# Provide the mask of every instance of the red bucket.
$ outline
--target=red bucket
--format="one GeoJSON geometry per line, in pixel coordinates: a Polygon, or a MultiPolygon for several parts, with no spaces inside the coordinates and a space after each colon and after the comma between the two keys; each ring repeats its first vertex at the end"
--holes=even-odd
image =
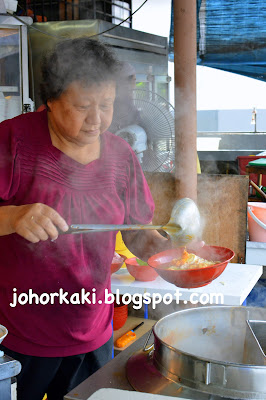
{"type": "Polygon", "coordinates": [[[266,203],[256,202],[248,202],[248,217],[249,237],[250,241],[261,242],[266,242],[266,203]]]}

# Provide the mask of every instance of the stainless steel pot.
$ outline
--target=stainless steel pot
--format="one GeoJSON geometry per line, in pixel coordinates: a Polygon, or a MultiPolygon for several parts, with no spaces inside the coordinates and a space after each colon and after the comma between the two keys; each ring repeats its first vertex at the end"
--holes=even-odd
{"type": "Polygon", "coordinates": [[[154,340],[154,346],[153,363],[160,373],[166,378],[183,386],[206,393],[236,399],[266,399],[266,364],[265,359],[266,309],[249,307],[211,306],[180,311],[167,316],[158,321],[153,328],[154,340]]]}

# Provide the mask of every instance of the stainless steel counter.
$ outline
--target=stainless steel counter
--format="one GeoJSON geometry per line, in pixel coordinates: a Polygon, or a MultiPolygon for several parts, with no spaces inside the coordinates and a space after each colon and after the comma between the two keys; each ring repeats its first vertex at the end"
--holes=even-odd
{"type": "MultiPolygon", "coordinates": [[[[63,398],[66,400],[87,400],[93,393],[102,388],[115,388],[129,391],[133,391],[133,389],[129,383],[126,376],[126,365],[129,358],[135,353],[142,348],[148,336],[149,332],[148,332],[126,349],[119,354],[111,361],[103,367],[70,392],[63,398]]],[[[194,400],[228,400],[230,399],[223,398],[194,391],[189,389],[179,390],[176,388],[176,397],[194,400]]],[[[172,397],[173,388],[171,388],[170,392],[165,394],[172,397]]],[[[150,340],[150,343],[153,343],[153,335],[150,340]]],[[[168,385],[171,385],[170,380],[168,385]]],[[[162,377],[165,381],[167,379],[162,377]]]]}

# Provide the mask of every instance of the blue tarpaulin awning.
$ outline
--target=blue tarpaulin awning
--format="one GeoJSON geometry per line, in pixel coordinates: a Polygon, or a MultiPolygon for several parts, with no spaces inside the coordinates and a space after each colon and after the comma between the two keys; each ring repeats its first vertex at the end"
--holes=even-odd
{"type": "MultiPolygon", "coordinates": [[[[266,0],[197,0],[197,64],[235,73],[261,80],[266,81],[266,0]]],[[[172,1],[171,26],[169,42],[169,59],[174,60],[173,6],[173,0],[172,1]]]]}

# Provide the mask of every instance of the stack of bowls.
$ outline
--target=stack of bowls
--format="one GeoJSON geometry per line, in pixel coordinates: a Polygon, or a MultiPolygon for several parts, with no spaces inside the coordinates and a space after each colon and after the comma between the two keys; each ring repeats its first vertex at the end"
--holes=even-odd
{"type": "Polygon", "coordinates": [[[126,258],[124,255],[121,255],[117,253],[115,253],[115,254],[112,261],[111,268],[111,274],[112,274],[118,271],[124,263],[124,262],[126,258]]]}
{"type": "Polygon", "coordinates": [[[127,319],[128,315],[128,305],[123,304],[123,303],[119,305],[119,304],[114,303],[114,307],[113,326],[113,330],[117,330],[121,328],[125,323],[127,319]]]}

